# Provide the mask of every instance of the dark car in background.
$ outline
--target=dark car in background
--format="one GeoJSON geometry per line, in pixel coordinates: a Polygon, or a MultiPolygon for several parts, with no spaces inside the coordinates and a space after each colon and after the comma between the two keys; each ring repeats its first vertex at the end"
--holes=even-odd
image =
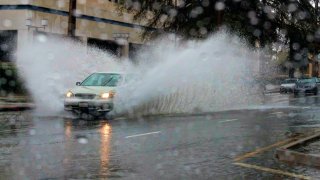
{"type": "Polygon", "coordinates": [[[320,87],[320,82],[318,78],[302,78],[304,79],[300,79],[296,82],[296,86],[294,88],[294,95],[305,94],[312,94],[317,95],[320,87]]]}
{"type": "Polygon", "coordinates": [[[281,81],[280,88],[280,93],[291,93],[293,92],[295,87],[298,80],[299,79],[285,79],[282,83],[281,81]]]}

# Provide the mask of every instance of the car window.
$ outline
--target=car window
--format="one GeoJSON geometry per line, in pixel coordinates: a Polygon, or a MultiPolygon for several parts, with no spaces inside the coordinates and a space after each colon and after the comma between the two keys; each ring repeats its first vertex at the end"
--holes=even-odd
{"type": "Polygon", "coordinates": [[[310,79],[302,79],[297,82],[301,83],[314,83],[317,81],[313,78],[308,78],[310,79]]]}
{"type": "Polygon", "coordinates": [[[297,81],[293,79],[288,79],[284,81],[283,84],[288,84],[295,83],[297,81]]]}
{"type": "Polygon", "coordinates": [[[108,73],[94,73],[84,80],[81,84],[81,86],[109,86],[114,87],[112,86],[117,86],[119,82],[120,82],[122,78],[120,74],[108,73]]]}

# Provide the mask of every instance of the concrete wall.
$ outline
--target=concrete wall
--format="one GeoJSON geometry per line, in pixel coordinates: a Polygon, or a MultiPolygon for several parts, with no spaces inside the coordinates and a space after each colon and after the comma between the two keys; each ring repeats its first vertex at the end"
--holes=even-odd
{"type": "MultiPolygon", "coordinates": [[[[0,12],[0,30],[18,30],[18,49],[23,44],[22,40],[33,39],[26,37],[31,35],[30,31],[34,31],[35,28],[28,29],[26,25],[26,19],[32,19],[32,26],[41,26],[41,19],[48,19],[48,24],[44,29],[40,28],[37,30],[58,34],[67,34],[68,22],[68,18],[69,0],[0,0],[0,6],[2,5],[0,12]],[[4,5],[10,5],[11,9],[2,6],[4,5]],[[11,5],[17,5],[16,7],[11,5]]],[[[83,41],[89,38],[93,38],[105,40],[114,40],[113,33],[130,33],[128,43],[144,44],[144,40],[141,36],[145,22],[139,23],[133,21],[133,14],[124,12],[120,13],[118,10],[119,7],[117,3],[111,2],[108,0],[77,0],[77,13],[85,16],[81,17],[78,17],[76,23],[76,36],[82,36],[83,41]]]]}

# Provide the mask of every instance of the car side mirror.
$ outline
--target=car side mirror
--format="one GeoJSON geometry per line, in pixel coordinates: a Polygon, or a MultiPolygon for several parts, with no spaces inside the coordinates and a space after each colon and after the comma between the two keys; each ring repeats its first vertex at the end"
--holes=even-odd
{"type": "Polygon", "coordinates": [[[81,84],[81,82],[76,82],[76,86],[80,86],[81,84]]]}

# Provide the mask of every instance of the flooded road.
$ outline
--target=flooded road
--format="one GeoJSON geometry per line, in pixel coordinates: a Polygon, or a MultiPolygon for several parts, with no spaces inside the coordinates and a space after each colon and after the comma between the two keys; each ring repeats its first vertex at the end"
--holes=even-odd
{"type": "Polygon", "coordinates": [[[98,120],[90,121],[58,117],[38,117],[29,112],[0,112],[0,179],[120,179],[236,179],[301,178],[320,178],[320,172],[313,168],[301,166],[290,166],[277,161],[274,157],[274,149],[289,140],[294,135],[318,129],[320,125],[320,97],[313,96],[296,98],[286,95],[273,94],[267,97],[265,104],[247,109],[211,113],[193,116],[156,116],[133,119],[98,120]]]}

